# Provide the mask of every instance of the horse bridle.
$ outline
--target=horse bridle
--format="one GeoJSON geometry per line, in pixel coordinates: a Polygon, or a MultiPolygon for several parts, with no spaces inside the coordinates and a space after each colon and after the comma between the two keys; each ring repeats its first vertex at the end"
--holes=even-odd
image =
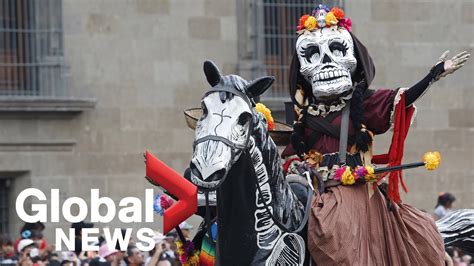
{"type": "MultiPolygon", "coordinates": [[[[208,135],[201,138],[197,139],[193,142],[193,152],[198,144],[211,140],[223,143],[231,149],[231,161],[235,161],[234,160],[239,151],[242,152],[247,148],[253,126],[253,119],[250,119],[250,125],[249,123],[247,138],[244,144],[239,144],[235,143],[228,139],[224,137],[213,135],[208,135]]],[[[252,103],[249,98],[246,94],[233,87],[225,86],[218,84],[205,93],[202,98],[203,99],[212,93],[219,92],[227,92],[239,97],[243,99],[248,105],[250,110],[253,108],[252,103]]],[[[224,177],[220,180],[216,181],[204,181],[208,183],[208,187],[202,184],[203,182],[199,180],[200,185],[195,184],[202,190],[206,192],[217,190],[224,182],[227,177],[227,172],[224,177]]]]}
{"type": "MultiPolygon", "coordinates": [[[[263,193],[261,188],[258,182],[258,178],[253,167],[251,168],[257,180],[256,184],[258,191],[258,196],[262,202],[263,202],[267,212],[278,227],[283,231],[287,233],[298,233],[304,228],[308,220],[309,210],[312,198],[312,192],[310,186],[307,186],[307,192],[308,198],[305,207],[303,220],[302,220],[300,225],[294,231],[288,228],[277,219],[264,199],[262,195],[263,193]]],[[[211,140],[221,142],[231,148],[231,160],[233,161],[236,155],[236,151],[240,151],[249,155],[247,159],[251,161],[251,157],[247,150],[250,137],[254,124],[252,119],[250,119],[249,131],[247,135],[247,139],[243,145],[241,145],[234,143],[228,139],[223,137],[213,135],[209,135],[198,139],[193,142],[193,151],[199,143],[211,140]]],[[[219,92],[228,92],[243,99],[248,105],[251,111],[253,107],[252,102],[246,94],[233,87],[219,85],[215,86],[203,95],[202,99],[203,99],[212,93],[219,92]]],[[[215,184],[212,188],[208,188],[199,186],[198,187],[205,192],[206,202],[206,217],[207,223],[209,223],[208,210],[208,194],[210,191],[217,190],[224,182],[227,177],[227,172],[224,177],[215,184]]]]}

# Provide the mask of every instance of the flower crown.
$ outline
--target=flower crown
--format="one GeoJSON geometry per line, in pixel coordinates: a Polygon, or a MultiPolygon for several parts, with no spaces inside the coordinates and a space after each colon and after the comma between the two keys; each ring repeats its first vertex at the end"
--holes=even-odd
{"type": "Polygon", "coordinates": [[[337,7],[330,9],[324,5],[320,4],[317,8],[312,11],[311,15],[306,14],[300,17],[299,21],[299,25],[297,27],[297,33],[300,34],[307,30],[309,31],[313,31],[317,29],[321,29],[325,27],[329,27],[336,26],[343,27],[349,31],[350,31],[352,26],[352,22],[350,18],[345,18],[345,14],[343,10],[337,7]]]}

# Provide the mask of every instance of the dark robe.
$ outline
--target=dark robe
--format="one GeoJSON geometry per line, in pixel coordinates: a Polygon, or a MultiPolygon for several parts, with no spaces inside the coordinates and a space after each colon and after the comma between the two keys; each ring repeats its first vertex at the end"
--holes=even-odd
{"type": "MultiPolygon", "coordinates": [[[[384,134],[390,127],[390,119],[397,90],[380,89],[373,93],[364,100],[365,119],[364,123],[369,130],[375,134],[384,134]]],[[[323,134],[318,137],[313,146],[307,148],[313,149],[323,154],[338,152],[339,150],[339,139],[326,134],[323,134]]],[[[282,158],[296,154],[296,152],[291,143],[285,148],[282,154],[282,158]]],[[[341,123],[342,113],[340,110],[336,117],[331,123],[333,125],[339,128],[341,123]]],[[[309,143],[313,130],[307,126],[305,129],[305,143],[309,143]]],[[[356,134],[350,119],[349,121],[349,138],[352,138],[356,134]]],[[[348,150],[350,150],[352,142],[351,144],[349,140],[348,150]]],[[[325,119],[321,117],[315,117],[318,119],[325,119]]]]}

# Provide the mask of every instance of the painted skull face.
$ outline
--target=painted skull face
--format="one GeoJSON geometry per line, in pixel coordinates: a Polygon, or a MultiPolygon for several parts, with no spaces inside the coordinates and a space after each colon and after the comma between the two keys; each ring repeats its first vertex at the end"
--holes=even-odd
{"type": "Polygon", "coordinates": [[[352,85],[351,75],[355,70],[357,65],[357,61],[354,55],[354,46],[352,38],[347,29],[332,27],[330,28],[325,28],[303,34],[298,39],[296,45],[297,53],[301,67],[300,72],[312,86],[313,95],[317,98],[330,98],[341,94],[351,89],[352,85]]]}

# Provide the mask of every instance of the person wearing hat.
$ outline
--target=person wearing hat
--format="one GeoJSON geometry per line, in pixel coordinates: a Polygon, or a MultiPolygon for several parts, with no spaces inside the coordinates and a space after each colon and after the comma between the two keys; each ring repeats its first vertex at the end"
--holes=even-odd
{"type": "Polygon", "coordinates": [[[25,223],[21,229],[20,232],[20,237],[16,239],[14,246],[14,249],[17,250],[19,242],[23,239],[33,239],[36,243],[38,248],[42,251],[46,250],[48,246],[45,239],[43,238],[43,234],[41,233],[45,230],[45,225],[41,222],[38,222],[34,223],[25,223]]]}
{"type": "Polygon", "coordinates": [[[71,226],[71,228],[75,229],[75,250],[76,256],[79,256],[82,251],[82,229],[85,228],[91,228],[95,225],[92,223],[88,223],[84,221],[80,221],[82,222],[74,223],[71,226]]]}
{"type": "Polygon", "coordinates": [[[39,252],[34,241],[30,239],[23,239],[18,242],[17,251],[19,253],[19,257],[20,259],[18,265],[24,266],[28,266],[33,265],[33,261],[32,259],[39,256],[39,252]]]}
{"type": "Polygon", "coordinates": [[[118,266],[118,259],[116,255],[120,252],[119,251],[114,249],[110,249],[107,244],[107,243],[103,242],[100,246],[99,248],[98,255],[89,262],[89,266],[118,266]]]}
{"type": "Polygon", "coordinates": [[[114,262],[117,263],[116,255],[120,252],[119,251],[114,249],[110,249],[107,244],[108,243],[105,243],[100,246],[98,254],[100,258],[102,258],[114,265],[114,262]]]}
{"type": "Polygon", "coordinates": [[[28,253],[36,245],[34,241],[30,239],[22,239],[21,241],[20,239],[17,250],[19,254],[28,253]]]}

